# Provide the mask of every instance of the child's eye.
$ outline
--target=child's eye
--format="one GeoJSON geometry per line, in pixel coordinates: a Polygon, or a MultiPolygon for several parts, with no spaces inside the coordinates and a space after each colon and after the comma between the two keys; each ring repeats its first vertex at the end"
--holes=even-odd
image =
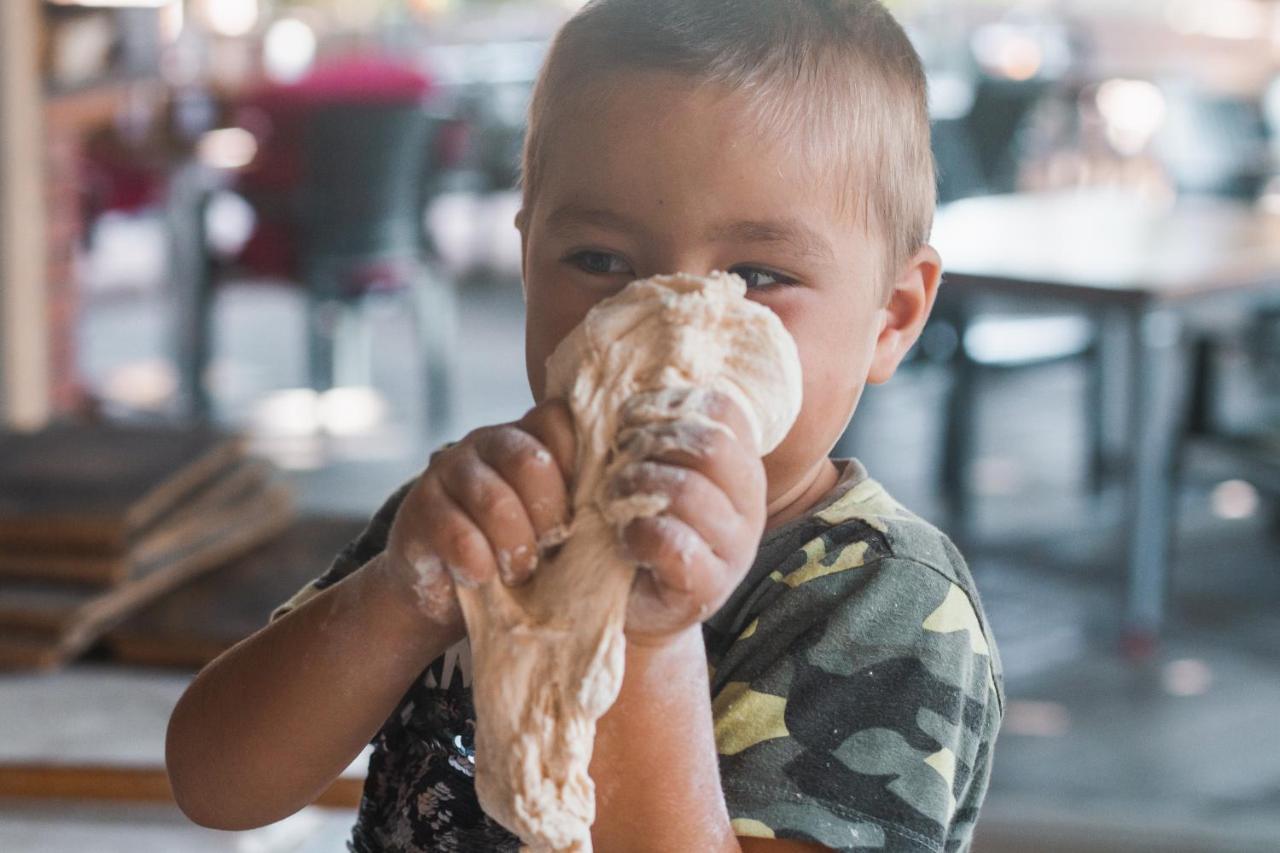
{"type": "Polygon", "coordinates": [[[565,260],[583,271],[593,275],[604,275],[625,274],[630,272],[626,262],[617,255],[607,252],[588,250],[571,253],[565,260]]]}
{"type": "Polygon", "coordinates": [[[774,271],[759,267],[747,266],[737,266],[729,270],[744,279],[749,290],[771,287],[777,285],[793,285],[797,283],[795,279],[774,271]]]}

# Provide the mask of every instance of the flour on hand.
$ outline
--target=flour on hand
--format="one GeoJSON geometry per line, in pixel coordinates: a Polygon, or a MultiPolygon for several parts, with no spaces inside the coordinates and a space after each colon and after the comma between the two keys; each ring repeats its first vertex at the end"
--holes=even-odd
{"type": "Polygon", "coordinates": [[[470,638],[474,670],[473,695],[477,714],[476,786],[484,811],[517,835],[531,851],[591,851],[590,829],[595,817],[594,785],[588,773],[597,721],[615,701],[622,683],[625,645],[623,627],[636,566],[619,555],[617,530],[632,519],[659,515],[666,507],[665,498],[642,495],[620,500],[607,495],[607,486],[619,471],[662,449],[676,447],[697,453],[697,437],[723,426],[704,414],[709,391],[728,397],[743,411],[762,455],[779,444],[800,412],[801,372],[795,343],[773,312],[745,298],[746,284],[736,275],[716,273],[708,277],[676,275],[638,281],[595,306],[548,360],[548,397],[568,400],[578,439],[572,525],[556,554],[543,556],[532,579],[513,589],[496,580],[474,588],[456,588],[470,638]]]}

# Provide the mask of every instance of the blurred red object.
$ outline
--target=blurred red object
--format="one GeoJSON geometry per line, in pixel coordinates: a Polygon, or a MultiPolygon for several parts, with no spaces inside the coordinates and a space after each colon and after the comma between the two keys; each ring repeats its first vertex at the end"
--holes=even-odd
{"type": "Polygon", "coordinates": [[[137,152],[124,149],[113,136],[103,134],[92,137],[84,149],[83,164],[89,219],[105,211],[132,213],[163,203],[167,184],[165,177],[165,162],[161,159],[157,162],[145,159],[137,152]]]}
{"type": "Polygon", "coordinates": [[[273,95],[282,96],[287,100],[324,104],[358,101],[365,103],[402,103],[426,100],[434,89],[432,80],[417,68],[379,56],[350,56],[316,68],[296,83],[267,86],[259,92],[260,96],[269,98],[273,95]]]}

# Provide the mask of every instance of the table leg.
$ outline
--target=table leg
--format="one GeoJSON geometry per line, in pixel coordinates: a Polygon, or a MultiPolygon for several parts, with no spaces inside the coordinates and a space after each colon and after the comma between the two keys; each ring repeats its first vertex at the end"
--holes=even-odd
{"type": "Polygon", "coordinates": [[[1145,655],[1154,649],[1163,621],[1175,503],[1173,471],[1185,419],[1184,404],[1186,361],[1181,342],[1183,325],[1173,312],[1135,310],[1130,319],[1132,326],[1130,407],[1131,445],[1128,461],[1128,544],[1127,553],[1128,583],[1122,642],[1126,651],[1133,655],[1145,655]]]}
{"type": "Polygon", "coordinates": [[[964,346],[964,338],[968,323],[968,313],[958,310],[953,317],[958,337],[957,349],[949,367],[950,379],[944,415],[942,455],[940,467],[942,492],[948,516],[949,534],[959,543],[968,545],[973,533],[973,512],[970,476],[975,449],[978,366],[969,358],[964,346]]]}
{"type": "Polygon", "coordinates": [[[1131,377],[1125,375],[1125,366],[1131,363],[1132,343],[1127,315],[1110,310],[1100,310],[1094,316],[1096,335],[1094,349],[1087,362],[1087,430],[1089,445],[1089,487],[1096,498],[1103,498],[1108,487],[1114,483],[1128,451],[1131,432],[1128,425],[1128,411],[1132,404],[1126,385],[1131,377]]]}

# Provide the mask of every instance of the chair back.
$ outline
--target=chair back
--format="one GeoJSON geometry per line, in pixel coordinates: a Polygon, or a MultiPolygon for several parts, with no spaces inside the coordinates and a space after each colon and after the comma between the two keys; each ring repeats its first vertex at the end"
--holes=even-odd
{"type": "Polygon", "coordinates": [[[320,107],[308,118],[303,143],[303,176],[297,200],[305,260],[330,259],[349,260],[414,255],[422,251],[424,244],[423,214],[431,168],[431,148],[438,122],[418,104],[343,104],[320,107]]]}
{"type": "Polygon", "coordinates": [[[1013,81],[984,77],[977,82],[973,105],[964,123],[979,168],[980,182],[989,193],[1011,192],[1016,189],[1019,157],[1019,133],[1031,111],[1053,84],[1043,80],[1013,81]]]}
{"type": "Polygon", "coordinates": [[[1155,148],[1180,192],[1213,195],[1250,201],[1258,197],[1276,169],[1271,152],[1272,139],[1262,103],[1257,98],[1174,90],[1168,93],[1168,112],[1164,127],[1155,140],[1155,148]]]}
{"type": "Polygon", "coordinates": [[[942,204],[986,193],[985,175],[976,153],[974,141],[963,118],[933,120],[931,137],[937,172],[937,203],[942,204]]]}

